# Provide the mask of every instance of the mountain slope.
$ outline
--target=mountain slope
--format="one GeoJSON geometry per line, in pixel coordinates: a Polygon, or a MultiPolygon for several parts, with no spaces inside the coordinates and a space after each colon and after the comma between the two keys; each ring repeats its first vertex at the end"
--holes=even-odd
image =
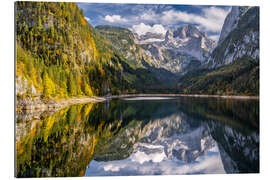
{"type": "MultiPolygon", "coordinates": [[[[259,7],[252,7],[247,9],[241,8],[247,11],[241,11],[239,18],[238,18],[236,27],[232,29],[230,33],[218,45],[213,51],[204,69],[202,68],[196,71],[191,71],[179,78],[178,85],[180,92],[187,93],[230,95],[259,95],[259,7]]],[[[227,29],[226,22],[222,29],[227,29]]]]}
{"type": "Polygon", "coordinates": [[[178,88],[181,93],[194,94],[199,94],[234,95],[259,95],[259,63],[250,58],[245,56],[229,64],[213,70],[203,69],[191,71],[179,78],[178,84],[178,88]]]}
{"type": "MultiPolygon", "coordinates": [[[[171,83],[175,83],[176,79],[176,75],[170,71],[162,67],[159,67],[157,62],[150,57],[145,51],[142,47],[141,45],[135,37],[137,35],[132,33],[129,29],[118,27],[105,25],[95,27],[104,37],[106,39],[111,42],[114,47],[120,51],[130,64],[134,65],[135,68],[139,68],[143,70],[144,69],[151,72],[162,84],[162,85],[166,86],[171,83]]],[[[155,88],[151,88],[152,90],[150,91],[159,91],[161,84],[157,85],[155,84],[150,85],[153,87],[154,86],[159,88],[155,90],[155,88]]],[[[154,34],[148,33],[147,34],[147,35],[154,36],[154,34]]],[[[144,86],[144,88],[148,88],[146,87],[144,86]]]]}
{"type": "Polygon", "coordinates": [[[243,7],[236,6],[232,6],[232,8],[230,12],[225,19],[224,22],[219,39],[218,43],[220,44],[227,36],[231,31],[237,27],[238,22],[240,18],[249,8],[248,6],[241,6],[243,7]]]}
{"type": "Polygon", "coordinates": [[[127,60],[136,67],[144,67],[141,61],[141,59],[145,59],[147,61],[148,58],[140,46],[135,43],[135,38],[132,32],[129,29],[119,27],[104,25],[94,27],[104,36],[104,38],[109,40],[111,41],[113,46],[120,51],[127,60]]]}
{"type": "MultiPolygon", "coordinates": [[[[224,36],[224,40],[219,40],[219,44],[213,51],[209,60],[209,67],[213,68],[228,64],[235,60],[244,56],[250,57],[256,60],[259,60],[259,7],[243,8],[238,7],[239,11],[243,13],[238,13],[237,21],[234,26],[236,26],[235,28],[231,29],[230,33],[226,36],[222,34],[221,33],[221,38],[224,36]]],[[[226,24],[226,20],[223,26],[222,31],[223,32],[227,29],[226,24]]]]}
{"type": "Polygon", "coordinates": [[[16,94],[18,99],[28,97],[40,97],[43,99],[50,99],[65,98],[73,96],[81,96],[104,95],[109,91],[113,94],[117,94],[130,92],[134,92],[142,87],[142,81],[146,85],[150,83],[158,83],[157,79],[148,70],[137,69],[116,49],[112,46],[111,42],[107,41],[103,36],[90,25],[86,21],[82,12],[75,3],[34,2],[16,2],[16,94]]]}

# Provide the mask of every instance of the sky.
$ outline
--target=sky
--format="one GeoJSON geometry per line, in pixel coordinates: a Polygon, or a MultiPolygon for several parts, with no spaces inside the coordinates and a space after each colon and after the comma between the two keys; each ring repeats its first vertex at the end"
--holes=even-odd
{"type": "Polygon", "coordinates": [[[144,4],[126,4],[104,3],[77,3],[79,8],[83,10],[85,17],[89,24],[94,26],[101,25],[110,25],[123,27],[128,28],[134,32],[140,35],[144,34],[148,32],[152,32],[161,33],[165,35],[166,31],[170,28],[175,29],[183,25],[188,24],[194,25],[201,30],[205,32],[211,38],[216,41],[218,40],[223,23],[225,19],[231,8],[230,6],[210,6],[188,5],[144,4]]]}
{"type": "Polygon", "coordinates": [[[133,152],[128,158],[121,160],[108,161],[106,162],[101,161],[99,162],[94,160],[90,162],[89,166],[86,170],[85,176],[112,176],[135,175],[164,175],[187,174],[224,174],[226,173],[224,169],[219,150],[216,143],[215,146],[211,149],[204,155],[199,157],[193,162],[188,163],[179,160],[175,158],[167,158],[165,154],[162,156],[162,153],[153,153],[148,154],[138,151],[135,153],[133,152]]]}

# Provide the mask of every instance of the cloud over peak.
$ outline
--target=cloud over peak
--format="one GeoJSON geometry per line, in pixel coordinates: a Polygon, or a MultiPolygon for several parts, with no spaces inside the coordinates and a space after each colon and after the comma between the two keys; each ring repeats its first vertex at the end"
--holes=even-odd
{"type": "Polygon", "coordinates": [[[224,20],[228,13],[229,12],[225,10],[220,8],[212,7],[208,7],[210,8],[202,8],[202,13],[200,14],[190,13],[182,11],[178,11],[174,10],[164,11],[161,15],[159,19],[161,20],[162,24],[166,24],[185,23],[197,24],[200,28],[206,31],[213,32],[220,32],[221,29],[223,24],[224,20]]]}
{"type": "Polygon", "coordinates": [[[79,6],[84,10],[86,18],[91,18],[91,23],[93,26],[100,25],[109,24],[126,28],[128,28],[139,34],[143,34],[147,32],[155,32],[164,33],[165,30],[171,28],[176,28],[185,24],[190,24],[194,25],[206,33],[206,34],[215,38],[219,35],[225,18],[230,10],[230,6],[205,6],[187,5],[145,4],[127,4],[93,3],[79,3],[79,6]]]}
{"type": "Polygon", "coordinates": [[[123,18],[119,15],[115,15],[109,16],[111,15],[106,15],[104,19],[105,19],[105,21],[112,23],[123,23],[127,22],[127,19],[123,18]]]}
{"type": "Polygon", "coordinates": [[[131,30],[139,35],[142,35],[148,32],[157,33],[157,34],[161,34],[165,35],[166,31],[167,30],[163,27],[164,26],[160,24],[156,24],[152,26],[144,24],[145,23],[141,23],[137,25],[133,25],[131,29],[131,30]]]}

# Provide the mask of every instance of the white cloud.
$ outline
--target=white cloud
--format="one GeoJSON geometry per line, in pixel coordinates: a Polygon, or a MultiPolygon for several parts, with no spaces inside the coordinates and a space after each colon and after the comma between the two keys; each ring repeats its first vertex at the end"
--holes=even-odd
{"type": "Polygon", "coordinates": [[[92,20],[90,18],[85,16],[84,19],[89,22],[92,20]]]}
{"type": "Polygon", "coordinates": [[[226,17],[230,10],[226,10],[219,8],[213,7],[209,7],[211,8],[204,8],[203,10],[204,16],[204,20],[205,18],[207,22],[202,25],[209,29],[217,32],[221,30],[223,24],[226,17]],[[212,22],[210,23],[206,23],[208,22],[212,22]]]}
{"type": "Polygon", "coordinates": [[[106,166],[105,164],[103,168],[105,172],[106,171],[110,171],[115,172],[120,171],[120,169],[125,168],[125,164],[120,164],[117,166],[116,166],[112,164],[106,164],[106,166]]]}
{"type": "Polygon", "coordinates": [[[202,9],[202,13],[201,15],[190,13],[179,11],[171,10],[163,12],[160,18],[162,22],[162,24],[168,24],[166,25],[172,24],[178,22],[197,24],[198,24],[200,28],[206,31],[215,32],[220,32],[221,29],[225,18],[227,15],[229,11],[227,11],[223,9],[214,7],[209,7],[211,8],[206,8],[202,9]]]}
{"type": "Polygon", "coordinates": [[[157,153],[147,154],[143,152],[139,151],[136,151],[138,152],[132,154],[130,157],[131,161],[137,162],[141,164],[143,164],[145,162],[151,161],[156,163],[159,162],[163,161],[166,157],[166,156],[163,150],[161,153],[157,153]]]}
{"type": "Polygon", "coordinates": [[[152,9],[146,9],[139,15],[128,15],[124,17],[120,15],[106,15],[103,19],[104,21],[118,25],[123,24],[130,27],[130,29],[139,34],[143,34],[147,32],[158,32],[164,34],[166,33],[165,29],[169,27],[175,26],[176,28],[180,24],[191,24],[195,25],[208,34],[211,33],[220,33],[224,20],[228,13],[229,13],[230,9],[225,9],[213,6],[214,7],[207,7],[201,8],[200,14],[196,13],[191,13],[184,11],[174,10],[169,8],[169,9],[164,10],[160,13],[152,9]],[[154,25],[155,26],[150,26],[149,24],[154,25]]]}
{"type": "Polygon", "coordinates": [[[214,7],[208,7],[210,8],[206,8],[202,9],[203,12],[205,17],[212,19],[216,19],[218,21],[222,21],[222,23],[230,10],[225,10],[220,8],[214,7]]]}
{"type": "Polygon", "coordinates": [[[137,25],[133,25],[131,29],[133,31],[139,35],[142,35],[148,32],[156,33],[165,35],[166,31],[167,30],[163,27],[164,26],[160,24],[156,24],[152,26],[144,24],[145,23],[141,23],[137,25]]]}
{"type": "Polygon", "coordinates": [[[198,158],[194,162],[188,163],[183,162],[176,159],[161,158],[146,157],[145,153],[140,159],[134,160],[134,156],[132,154],[129,158],[122,160],[118,160],[107,162],[102,162],[92,161],[89,166],[86,170],[86,176],[91,175],[91,176],[106,175],[151,175],[156,174],[169,175],[186,174],[207,173],[205,174],[218,173],[226,173],[224,169],[220,154],[218,149],[214,147],[214,149],[205,155],[198,158]],[[147,159],[142,161],[143,157],[147,159]]]}
{"type": "Polygon", "coordinates": [[[221,29],[225,18],[229,12],[231,10],[225,10],[221,8],[214,7],[210,7],[208,8],[203,8],[201,14],[190,13],[182,11],[170,10],[163,11],[162,13],[158,14],[155,12],[151,10],[145,12],[141,15],[135,19],[135,17],[131,16],[128,20],[129,22],[134,24],[135,22],[148,23],[161,24],[164,26],[176,25],[180,23],[187,23],[196,24],[203,30],[209,32],[220,32],[221,29]]]}
{"type": "Polygon", "coordinates": [[[119,15],[115,15],[109,16],[111,15],[106,15],[105,17],[105,21],[112,23],[123,23],[127,22],[127,19],[123,18],[119,15]]]}

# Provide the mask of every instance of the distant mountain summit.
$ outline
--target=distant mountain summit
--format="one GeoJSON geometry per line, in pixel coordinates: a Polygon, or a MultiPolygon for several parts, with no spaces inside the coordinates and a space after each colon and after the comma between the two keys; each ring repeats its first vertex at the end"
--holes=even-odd
{"type": "Polygon", "coordinates": [[[214,41],[209,38],[206,33],[200,30],[196,27],[192,25],[185,25],[174,30],[172,29],[167,30],[166,34],[151,32],[147,32],[144,34],[140,35],[129,30],[124,28],[108,26],[97,26],[96,28],[100,33],[104,35],[106,39],[110,40],[115,48],[121,51],[125,58],[126,58],[133,64],[138,67],[142,67],[145,61],[152,67],[160,69],[164,69],[173,73],[184,73],[188,71],[198,67],[206,62],[213,48],[216,46],[214,41]]]}
{"type": "Polygon", "coordinates": [[[144,40],[145,44],[141,43],[143,48],[150,57],[154,61],[161,67],[162,67],[173,72],[183,73],[191,68],[196,67],[191,64],[200,65],[206,61],[215,45],[215,42],[208,37],[205,33],[201,31],[196,27],[192,25],[185,25],[174,30],[170,28],[166,33],[164,40],[160,39],[153,41],[151,35],[148,40],[146,37],[148,36],[144,36],[144,40]]]}
{"type": "Polygon", "coordinates": [[[163,44],[166,48],[176,49],[178,51],[189,55],[194,57],[201,62],[204,61],[208,54],[215,46],[215,42],[209,38],[208,38],[206,34],[194,26],[190,25],[186,25],[179,28],[174,31],[172,30],[168,30],[166,34],[165,40],[163,44]]]}

